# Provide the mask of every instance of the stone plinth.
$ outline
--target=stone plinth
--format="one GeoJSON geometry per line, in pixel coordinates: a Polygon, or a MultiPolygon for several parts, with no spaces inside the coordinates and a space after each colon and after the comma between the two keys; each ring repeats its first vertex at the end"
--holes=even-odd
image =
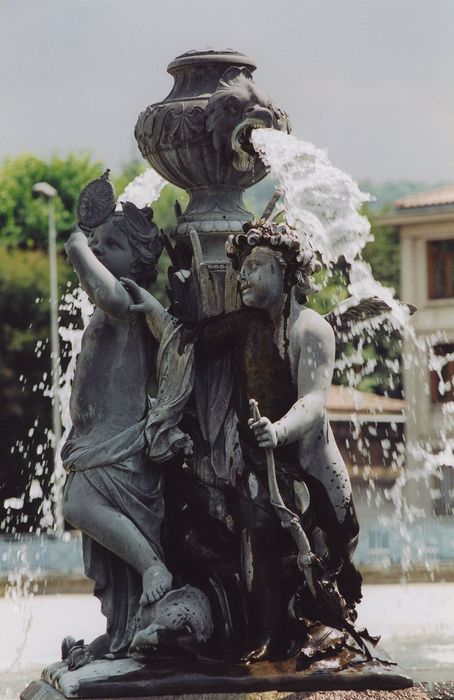
{"type": "MultiPolygon", "coordinates": [[[[41,681],[35,681],[21,695],[22,700],[55,700],[63,698],[105,699],[110,698],[156,698],[171,695],[183,696],[193,693],[198,698],[216,697],[225,700],[230,697],[274,697],[293,697],[296,691],[304,692],[315,698],[320,691],[365,691],[369,689],[377,689],[381,695],[363,697],[384,698],[383,692],[411,688],[413,682],[394,664],[376,659],[371,661],[353,663],[342,655],[313,662],[309,668],[301,668],[297,657],[280,662],[261,662],[249,665],[223,661],[186,659],[173,660],[154,658],[148,662],[130,659],[96,661],[74,671],[69,671],[63,662],[57,663],[44,670],[41,681]]],[[[412,697],[404,694],[401,698],[412,697]]]]}

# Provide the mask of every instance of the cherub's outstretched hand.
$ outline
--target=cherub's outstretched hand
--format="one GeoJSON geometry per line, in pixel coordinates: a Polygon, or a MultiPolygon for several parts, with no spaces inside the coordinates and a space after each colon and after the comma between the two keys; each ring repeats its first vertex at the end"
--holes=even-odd
{"type": "Polygon", "coordinates": [[[76,226],[74,230],[72,231],[65,244],[65,249],[69,257],[72,248],[76,247],[81,246],[86,249],[88,242],[88,237],[80,228],[76,226]]]}
{"type": "Polygon", "coordinates": [[[126,289],[135,303],[130,305],[129,310],[135,312],[139,312],[148,313],[154,309],[155,301],[154,297],[146,290],[140,286],[134,281],[128,278],[120,277],[120,281],[125,289],[126,289]]]}
{"type": "Polygon", "coordinates": [[[254,433],[260,447],[267,448],[275,448],[278,443],[277,431],[273,424],[267,417],[262,417],[257,420],[250,418],[248,422],[250,428],[254,433]]]}
{"type": "Polygon", "coordinates": [[[151,332],[157,341],[160,342],[165,327],[170,321],[175,323],[175,319],[170,315],[156,298],[145,289],[140,286],[133,280],[124,277],[120,277],[120,281],[124,288],[132,298],[134,303],[128,306],[129,311],[144,313],[146,322],[151,332]]]}
{"type": "Polygon", "coordinates": [[[84,231],[78,226],[76,225],[74,229],[70,234],[68,238],[68,242],[70,239],[71,241],[78,240],[85,242],[87,242],[88,238],[88,233],[84,231]]]}

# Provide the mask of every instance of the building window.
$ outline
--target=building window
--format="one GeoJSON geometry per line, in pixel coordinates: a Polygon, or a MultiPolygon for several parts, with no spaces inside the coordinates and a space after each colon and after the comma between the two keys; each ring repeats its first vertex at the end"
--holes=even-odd
{"type": "MultiPolygon", "coordinates": [[[[444,403],[454,401],[454,360],[445,362],[441,369],[441,377],[442,381],[440,383],[440,376],[438,372],[434,370],[431,371],[430,378],[431,399],[432,403],[444,403]]],[[[434,352],[436,356],[446,357],[448,354],[454,358],[454,344],[441,344],[434,346],[434,352]]]]}
{"type": "Polygon", "coordinates": [[[429,299],[438,299],[454,297],[454,239],[448,240],[440,240],[428,241],[427,246],[428,276],[428,283],[429,287],[428,292],[429,299]]]}
{"type": "Polygon", "coordinates": [[[433,507],[435,515],[439,516],[446,515],[454,515],[454,466],[446,466],[444,465],[439,467],[438,474],[434,476],[433,507]]]}

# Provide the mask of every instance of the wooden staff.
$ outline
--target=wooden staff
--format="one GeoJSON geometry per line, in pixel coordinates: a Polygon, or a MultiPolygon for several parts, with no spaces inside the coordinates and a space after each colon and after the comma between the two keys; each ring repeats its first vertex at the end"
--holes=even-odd
{"type": "MultiPolygon", "coordinates": [[[[315,560],[315,556],[311,550],[308,538],[301,525],[300,518],[287,507],[283,500],[278,486],[275,466],[274,453],[272,448],[265,448],[267,468],[268,484],[270,496],[270,501],[276,512],[282,526],[290,532],[297,546],[298,552],[297,563],[300,570],[304,575],[308,585],[314,597],[317,598],[312,567],[315,560]]],[[[252,420],[257,421],[261,418],[256,399],[251,399],[249,402],[252,420]]]]}

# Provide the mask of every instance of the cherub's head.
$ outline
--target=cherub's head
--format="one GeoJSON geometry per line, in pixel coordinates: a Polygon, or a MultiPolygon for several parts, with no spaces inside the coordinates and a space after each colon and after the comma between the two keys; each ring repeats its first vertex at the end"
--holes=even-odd
{"type": "Polygon", "coordinates": [[[305,303],[308,295],[319,290],[313,279],[313,274],[321,267],[314,254],[308,248],[303,235],[291,229],[285,224],[276,224],[268,222],[253,222],[244,225],[244,233],[230,236],[226,244],[227,255],[232,259],[234,268],[238,270],[242,300],[245,305],[260,308],[267,308],[277,303],[293,288],[296,300],[300,303],[305,303]]]}
{"type": "Polygon", "coordinates": [[[163,236],[153,221],[153,212],[151,208],[146,207],[139,209],[129,202],[124,202],[121,211],[114,212],[113,216],[94,230],[89,239],[89,245],[95,255],[115,277],[130,277],[143,286],[147,287],[155,281],[157,276],[156,266],[163,247],[163,236]]]}

